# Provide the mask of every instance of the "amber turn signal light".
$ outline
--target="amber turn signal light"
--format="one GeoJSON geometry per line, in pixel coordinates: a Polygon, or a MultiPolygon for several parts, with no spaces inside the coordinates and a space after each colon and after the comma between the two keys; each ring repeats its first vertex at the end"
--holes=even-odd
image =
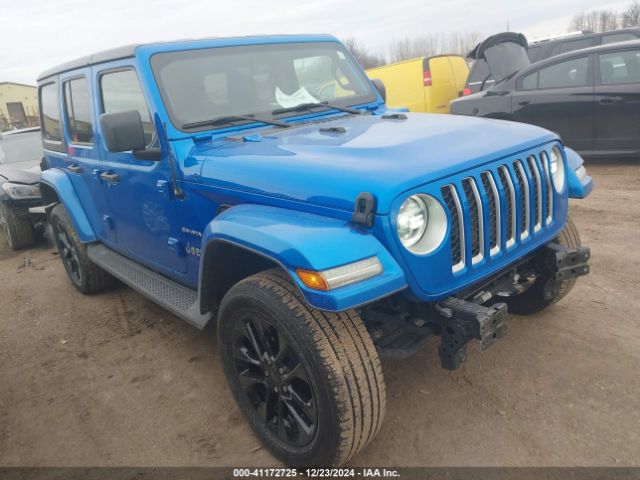
{"type": "Polygon", "coordinates": [[[304,285],[312,289],[325,291],[329,290],[329,286],[324,278],[320,273],[312,271],[301,269],[297,269],[296,272],[298,276],[304,285]]]}

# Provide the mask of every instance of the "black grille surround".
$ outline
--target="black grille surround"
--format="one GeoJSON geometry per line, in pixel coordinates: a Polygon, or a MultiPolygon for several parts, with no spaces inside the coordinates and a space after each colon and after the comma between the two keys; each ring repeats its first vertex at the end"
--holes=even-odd
{"type": "Polygon", "coordinates": [[[450,221],[449,235],[452,271],[456,273],[483,260],[497,255],[503,250],[513,248],[517,243],[525,241],[542,230],[553,221],[553,205],[554,195],[547,154],[541,152],[520,157],[507,163],[500,163],[451,183],[445,183],[440,189],[444,205],[450,221]]]}

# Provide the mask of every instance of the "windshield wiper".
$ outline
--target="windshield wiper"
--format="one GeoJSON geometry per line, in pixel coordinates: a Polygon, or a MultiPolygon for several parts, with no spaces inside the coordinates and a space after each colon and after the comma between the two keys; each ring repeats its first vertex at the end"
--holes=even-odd
{"type": "Polygon", "coordinates": [[[326,101],[323,102],[303,103],[292,107],[276,109],[271,112],[274,116],[275,115],[292,112],[299,112],[311,110],[315,108],[322,107],[341,111],[354,114],[361,114],[361,111],[353,108],[334,105],[326,101]]]}
{"type": "Polygon", "coordinates": [[[210,126],[216,126],[232,124],[238,121],[261,123],[286,128],[292,126],[288,123],[276,120],[257,118],[252,115],[226,115],[202,121],[186,123],[182,125],[182,129],[189,129],[210,126]]]}

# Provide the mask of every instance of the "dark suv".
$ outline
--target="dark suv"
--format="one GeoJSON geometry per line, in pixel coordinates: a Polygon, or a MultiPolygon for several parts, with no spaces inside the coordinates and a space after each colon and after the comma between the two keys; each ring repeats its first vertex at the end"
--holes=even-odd
{"type": "MultiPolygon", "coordinates": [[[[560,39],[531,42],[528,47],[528,56],[531,63],[537,62],[554,56],[589,47],[640,39],[640,28],[631,28],[599,33],[586,33],[564,37],[560,39]]],[[[481,91],[493,85],[495,81],[485,60],[479,59],[474,61],[471,66],[463,94],[468,95],[481,91]]]]}

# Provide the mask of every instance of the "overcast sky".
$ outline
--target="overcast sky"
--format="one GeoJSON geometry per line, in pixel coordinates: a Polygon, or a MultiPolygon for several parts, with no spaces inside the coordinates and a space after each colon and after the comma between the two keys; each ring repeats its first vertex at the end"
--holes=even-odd
{"type": "Polygon", "coordinates": [[[565,32],[572,15],[578,12],[606,8],[621,10],[631,1],[583,0],[447,0],[443,1],[413,0],[181,0],[0,0],[0,80],[33,84],[41,71],[65,61],[101,50],[132,43],[216,36],[230,36],[269,33],[330,33],[342,38],[355,37],[372,51],[387,54],[387,44],[394,39],[431,34],[478,32],[487,35],[505,30],[508,21],[511,30],[523,32],[530,38],[565,32]]]}

